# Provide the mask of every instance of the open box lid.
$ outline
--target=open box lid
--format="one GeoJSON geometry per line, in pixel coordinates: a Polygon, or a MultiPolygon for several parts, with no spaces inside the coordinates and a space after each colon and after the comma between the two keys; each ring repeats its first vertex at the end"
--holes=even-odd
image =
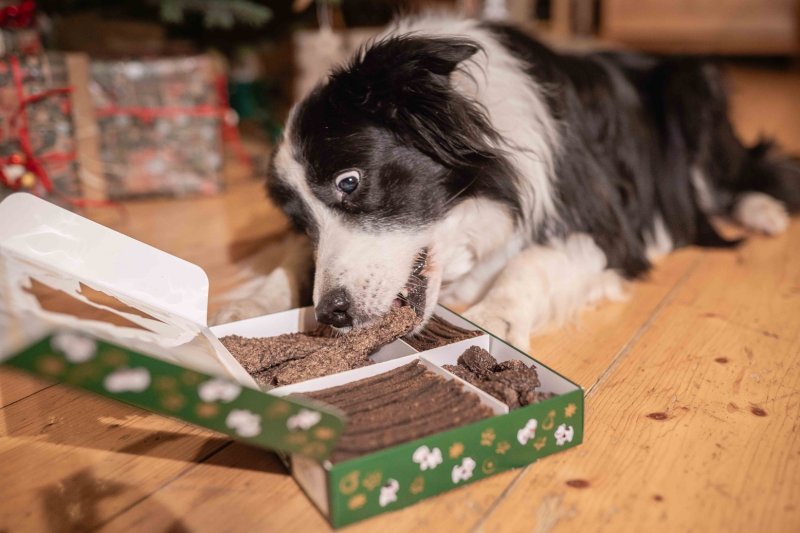
{"type": "Polygon", "coordinates": [[[323,459],[329,455],[343,427],[341,414],[330,408],[292,398],[279,398],[261,391],[248,373],[228,353],[206,326],[208,278],[201,268],[28,194],[17,193],[0,202],[0,363],[63,382],[217,431],[262,447],[323,459]]]}

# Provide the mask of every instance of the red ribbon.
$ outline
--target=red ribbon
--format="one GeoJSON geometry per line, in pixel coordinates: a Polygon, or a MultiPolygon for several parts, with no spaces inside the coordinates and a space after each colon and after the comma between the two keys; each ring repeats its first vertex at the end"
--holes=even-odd
{"type": "Polygon", "coordinates": [[[0,8],[0,28],[8,28],[13,29],[26,28],[32,26],[35,18],[36,4],[34,0],[24,0],[17,5],[12,5],[0,8]]]}
{"type": "MultiPolygon", "coordinates": [[[[36,177],[38,182],[47,193],[54,194],[62,198],[75,207],[108,206],[118,205],[112,201],[69,197],[55,190],[52,182],[45,168],[47,163],[56,162],[70,162],[76,159],[76,152],[52,152],[37,157],[31,145],[29,134],[29,124],[26,110],[28,105],[55,95],[63,95],[72,93],[72,87],[58,87],[25,96],[22,71],[17,56],[10,56],[9,62],[18,102],[18,108],[10,118],[8,123],[13,124],[19,121],[16,131],[16,136],[21,148],[23,158],[18,154],[13,154],[0,161],[0,165],[5,166],[11,164],[22,166],[36,177]]],[[[11,182],[0,168],[0,182],[9,189],[18,190],[22,187],[19,181],[11,182]]],[[[70,109],[71,102],[67,99],[67,113],[70,109]]]]}
{"type": "Polygon", "coordinates": [[[215,83],[219,102],[219,106],[203,105],[191,107],[164,107],[158,108],[129,106],[131,107],[108,106],[95,109],[95,114],[98,118],[116,116],[132,116],[146,122],[161,118],[174,118],[183,116],[196,117],[208,117],[219,118],[221,122],[221,130],[223,142],[227,143],[233,150],[235,154],[243,164],[252,169],[252,161],[242,145],[237,126],[235,111],[228,107],[223,107],[228,101],[227,82],[224,76],[219,76],[215,83]]]}

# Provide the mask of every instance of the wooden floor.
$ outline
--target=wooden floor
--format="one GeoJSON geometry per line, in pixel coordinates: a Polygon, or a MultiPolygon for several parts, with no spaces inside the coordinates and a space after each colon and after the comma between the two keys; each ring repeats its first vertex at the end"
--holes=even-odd
{"type": "MultiPolygon", "coordinates": [[[[737,251],[719,252],[684,249],[664,260],[647,280],[632,287],[630,300],[586,313],[578,325],[532,340],[533,355],[585,387],[587,402],[585,444],[520,470],[508,472],[353,527],[360,531],[740,531],[800,531],[800,220],[795,220],[787,234],[775,239],[754,237],[737,251]]],[[[327,529],[326,523],[274,456],[182,423],[5,370],[0,370],[0,531],[81,530],[100,528],[110,531],[313,531],[327,529]]],[[[222,197],[198,201],[150,202],[129,206],[127,219],[114,212],[95,213],[97,218],[131,235],[203,266],[212,278],[212,307],[219,305],[218,296],[235,283],[233,261],[283,233],[286,223],[261,197],[259,184],[239,181],[222,197]]],[[[734,119],[745,138],[754,139],[761,131],[777,135],[788,148],[800,154],[800,74],[739,68],[733,77],[734,119]]]]}

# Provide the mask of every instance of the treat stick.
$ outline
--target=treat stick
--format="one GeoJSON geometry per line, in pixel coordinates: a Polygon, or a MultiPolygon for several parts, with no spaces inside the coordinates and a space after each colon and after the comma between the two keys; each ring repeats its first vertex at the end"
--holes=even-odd
{"type": "Polygon", "coordinates": [[[382,346],[398,338],[412,329],[417,321],[416,314],[412,308],[405,306],[394,309],[386,315],[378,319],[368,327],[354,329],[345,335],[331,339],[332,342],[328,345],[302,359],[289,361],[283,365],[280,373],[275,376],[276,385],[286,385],[351,369],[355,362],[363,360],[382,346]]]}

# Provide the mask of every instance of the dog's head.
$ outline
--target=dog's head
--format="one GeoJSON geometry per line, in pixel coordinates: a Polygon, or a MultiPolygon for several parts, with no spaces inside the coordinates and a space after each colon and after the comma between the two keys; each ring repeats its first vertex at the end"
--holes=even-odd
{"type": "Polygon", "coordinates": [[[442,277],[442,263],[449,240],[442,225],[462,201],[482,195],[513,205],[515,195],[505,159],[498,148],[498,135],[484,111],[452,85],[452,73],[481,49],[469,40],[406,36],[386,39],[364,48],[350,64],[337,70],[291,111],[283,140],[274,152],[268,187],[272,199],[285,211],[297,229],[307,232],[316,246],[314,298],[318,319],[338,327],[359,326],[387,312],[394,305],[411,304],[424,322],[430,315],[437,300],[442,277]]]}

